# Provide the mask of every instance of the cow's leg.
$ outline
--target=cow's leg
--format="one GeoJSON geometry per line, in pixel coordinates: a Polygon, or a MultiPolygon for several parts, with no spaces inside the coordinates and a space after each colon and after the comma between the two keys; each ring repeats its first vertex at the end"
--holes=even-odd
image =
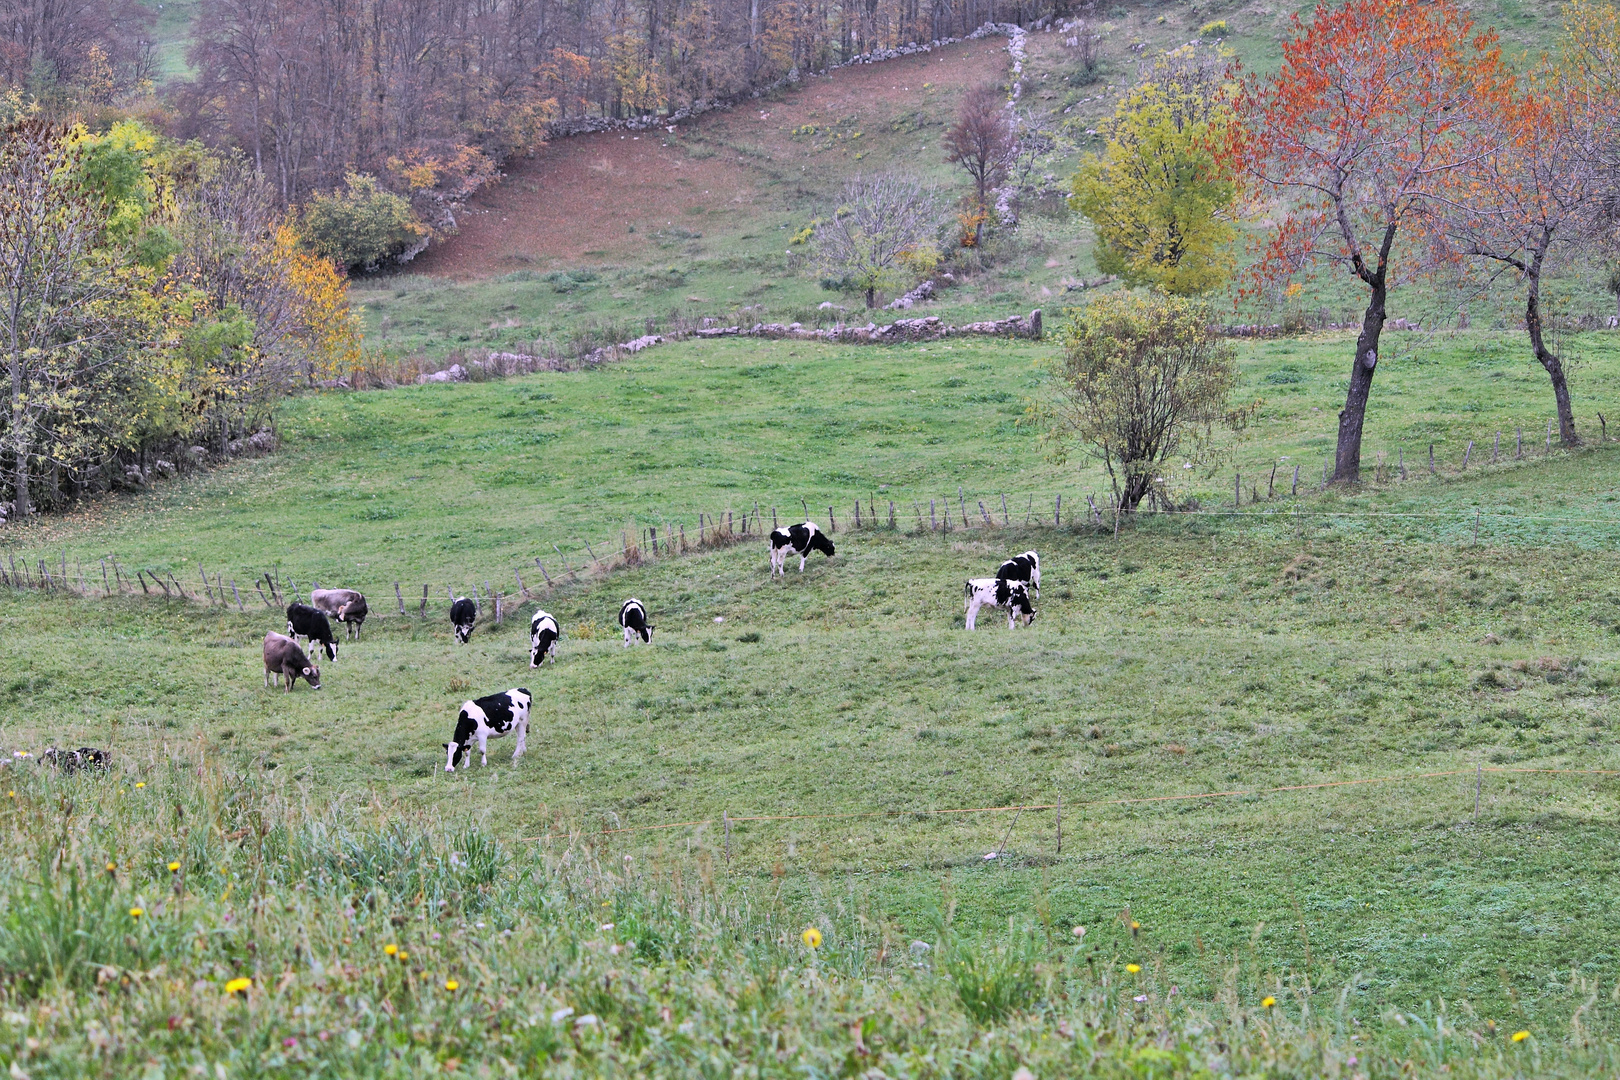
{"type": "Polygon", "coordinates": [[[481,766],[487,766],[487,751],[488,731],[480,730],[477,737],[481,756],[481,766]]]}
{"type": "Polygon", "coordinates": [[[271,684],[271,674],[270,669],[266,668],[264,672],[264,684],[267,689],[271,684]]]}
{"type": "Polygon", "coordinates": [[[1015,629],[1019,615],[1016,608],[1009,608],[1009,630],[1015,629]]]}
{"type": "Polygon", "coordinates": [[[526,752],[526,743],[527,721],[523,720],[517,724],[515,733],[516,741],[513,757],[514,762],[526,752]]]}
{"type": "Polygon", "coordinates": [[[801,573],[804,571],[807,560],[807,552],[801,553],[801,561],[799,569],[801,573]]]}
{"type": "Polygon", "coordinates": [[[971,600],[967,602],[965,621],[965,629],[970,631],[975,629],[976,617],[980,604],[975,600],[971,600]]]}

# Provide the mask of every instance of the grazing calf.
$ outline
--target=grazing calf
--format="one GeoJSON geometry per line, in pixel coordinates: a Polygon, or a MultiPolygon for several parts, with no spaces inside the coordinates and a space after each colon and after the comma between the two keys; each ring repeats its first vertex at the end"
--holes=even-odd
{"type": "Polygon", "coordinates": [[[531,668],[538,667],[548,655],[555,661],[557,646],[560,635],[560,629],[555,617],[542,610],[537,610],[531,618],[531,668]]]}
{"type": "Polygon", "coordinates": [[[473,630],[477,614],[477,607],[474,601],[465,597],[457,597],[452,603],[450,615],[456,639],[459,643],[466,644],[473,630]]]}
{"type": "Polygon", "coordinates": [[[619,613],[618,621],[624,632],[624,646],[629,647],[637,636],[645,643],[649,643],[655,627],[647,622],[647,611],[638,599],[632,598],[624,602],[619,613]]]}
{"type": "Polygon", "coordinates": [[[995,578],[1011,581],[1028,582],[1032,587],[1031,591],[1034,598],[1039,598],[1040,576],[1040,562],[1038,554],[1031,549],[1006,561],[998,568],[995,578]]]}
{"type": "Polygon", "coordinates": [[[311,605],[343,623],[346,628],[346,636],[358,640],[362,626],[368,614],[368,606],[364,594],[352,589],[314,589],[311,593],[311,605]]]}
{"type": "Polygon", "coordinates": [[[982,606],[990,606],[1008,609],[1010,630],[1022,616],[1026,625],[1032,624],[1037,614],[1030,601],[1028,583],[997,578],[976,578],[967,580],[965,588],[966,608],[965,628],[972,631],[975,627],[977,613],[982,606]]]}
{"type": "Polygon", "coordinates": [[[337,647],[330,623],[325,613],[311,606],[296,603],[287,607],[287,636],[296,639],[300,637],[307,639],[312,647],[315,642],[320,643],[329,660],[335,662],[337,655],[337,647]]]}
{"type": "Polygon", "coordinates": [[[772,576],[785,573],[785,563],[790,556],[797,555],[801,560],[799,571],[803,572],[808,554],[814,551],[820,551],[830,558],[836,554],[833,542],[812,522],[806,521],[802,523],[775,529],[770,534],[772,576]]]}
{"type": "Polygon", "coordinates": [[[68,750],[51,747],[42,754],[39,760],[43,764],[52,766],[67,774],[90,769],[104,770],[109,764],[109,754],[105,751],[90,747],[82,747],[77,750],[68,750]]]}
{"type": "Polygon", "coordinates": [[[498,738],[515,731],[516,741],[513,757],[514,761],[526,752],[526,737],[532,696],[526,688],[515,689],[464,702],[459,711],[452,742],[444,744],[447,754],[446,772],[453,772],[464,753],[470,759],[470,743],[476,739],[481,757],[481,765],[487,765],[487,743],[490,738],[498,738]]]}
{"type": "Polygon", "coordinates": [[[266,687],[271,686],[273,675],[277,686],[285,676],[287,693],[292,692],[296,678],[303,677],[311,688],[317,690],[321,689],[319,668],[312,665],[302,649],[292,638],[272,632],[265,634],[263,649],[266,687]]]}

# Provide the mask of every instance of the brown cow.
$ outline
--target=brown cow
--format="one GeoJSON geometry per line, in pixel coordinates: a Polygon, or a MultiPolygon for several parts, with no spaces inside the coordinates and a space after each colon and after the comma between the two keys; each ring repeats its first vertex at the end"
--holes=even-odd
{"type": "Polygon", "coordinates": [[[272,686],[272,675],[278,686],[282,677],[286,678],[286,689],[290,694],[297,678],[303,677],[312,689],[319,690],[321,686],[319,668],[312,665],[298,643],[291,638],[274,632],[268,632],[263,641],[263,652],[266,687],[272,686]]]}

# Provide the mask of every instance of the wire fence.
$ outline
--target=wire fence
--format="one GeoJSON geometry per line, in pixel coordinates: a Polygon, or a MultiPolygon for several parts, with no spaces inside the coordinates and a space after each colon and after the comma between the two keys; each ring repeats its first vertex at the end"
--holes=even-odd
{"type": "MultiPolygon", "coordinates": [[[[1380,523],[1418,522],[1445,523],[1444,536],[1477,544],[1533,538],[1542,541],[1575,538],[1575,532],[1606,542],[1620,542],[1620,517],[1515,512],[1474,507],[1430,511],[1322,508],[1312,497],[1327,491],[1332,463],[1328,457],[1321,478],[1302,485],[1302,464],[1284,470],[1281,458],[1260,474],[1233,470],[1230,503],[1209,506],[1159,497],[1139,511],[1124,510],[1106,494],[1051,491],[967,495],[963,485],[953,494],[891,498],[870,492],[823,505],[797,499],[802,516],[763,501],[659,517],[659,524],[637,524],[595,541],[577,538],[505,570],[466,575],[459,583],[409,584],[407,574],[336,583],[336,587],[364,586],[372,616],[426,616],[464,593],[499,623],[513,607],[619,570],[685,554],[759,541],[780,525],[818,517],[828,533],[875,530],[949,535],[1017,528],[1119,535],[1121,529],[1156,522],[1218,520],[1223,527],[1260,525],[1287,528],[1302,536],[1337,522],[1365,532],[1380,523]]],[[[269,609],[285,605],[301,594],[300,577],[309,587],[322,588],[316,576],[272,567],[228,574],[188,558],[185,580],[168,567],[128,566],[111,552],[92,561],[70,560],[65,548],[49,554],[0,554],[0,586],[100,598],[127,595],[206,603],[248,611],[257,601],[269,609]]],[[[1503,456],[1501,431],[1490,442],[1490,455],[1474,457],[1472,439],[1456,462],[1437,461],[1431,443],[1419,475],[1452,476],[1527,457],[1521,428],[1516,428],[1510,455],[1503,456]]],[[[1401,450],[1391,458],[1380,452],[1367,470],[1376,486],[1407,482],[1413,472],[1401,450]]],[[[1540,456],[1556,454],[1549,422],[1540,456]]]]}

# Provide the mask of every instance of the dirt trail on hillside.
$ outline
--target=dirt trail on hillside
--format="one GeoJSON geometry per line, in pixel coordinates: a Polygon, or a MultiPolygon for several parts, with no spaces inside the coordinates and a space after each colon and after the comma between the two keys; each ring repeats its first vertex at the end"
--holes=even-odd
{"type": "MultiPolygon", "coordinates": [[[[857,114],[869,115],[873,126],[925,104],[937,109],[942,94],[953,97],[966,87],[1003,77],[1008,63],[1004,38],[987,38],[920,55],[842,69],[827,76],[809,78],[779,101],[752,101],[682,126],[673,138],[662,128],[647,132],[611,132],[556,140],[530,157],[509,162],[503,182],[472,199],[459,216],[460,233],[416,259],[406,272],[460,279],[491,277],[526,268],[545,270],[563,264],[661,261],[658,244],[677,228],[696,233],[724,229],[728,213],[752,218],[768,209],[792,210],[812,195],[793,182],[811,152],[790,133],[802,125],[857,114]],[[680,144],[680,131],[699,132],[706,157],[698,157],[680,144]]],[[[923,138],[937,142],[935,129],[923,138]]]]}

